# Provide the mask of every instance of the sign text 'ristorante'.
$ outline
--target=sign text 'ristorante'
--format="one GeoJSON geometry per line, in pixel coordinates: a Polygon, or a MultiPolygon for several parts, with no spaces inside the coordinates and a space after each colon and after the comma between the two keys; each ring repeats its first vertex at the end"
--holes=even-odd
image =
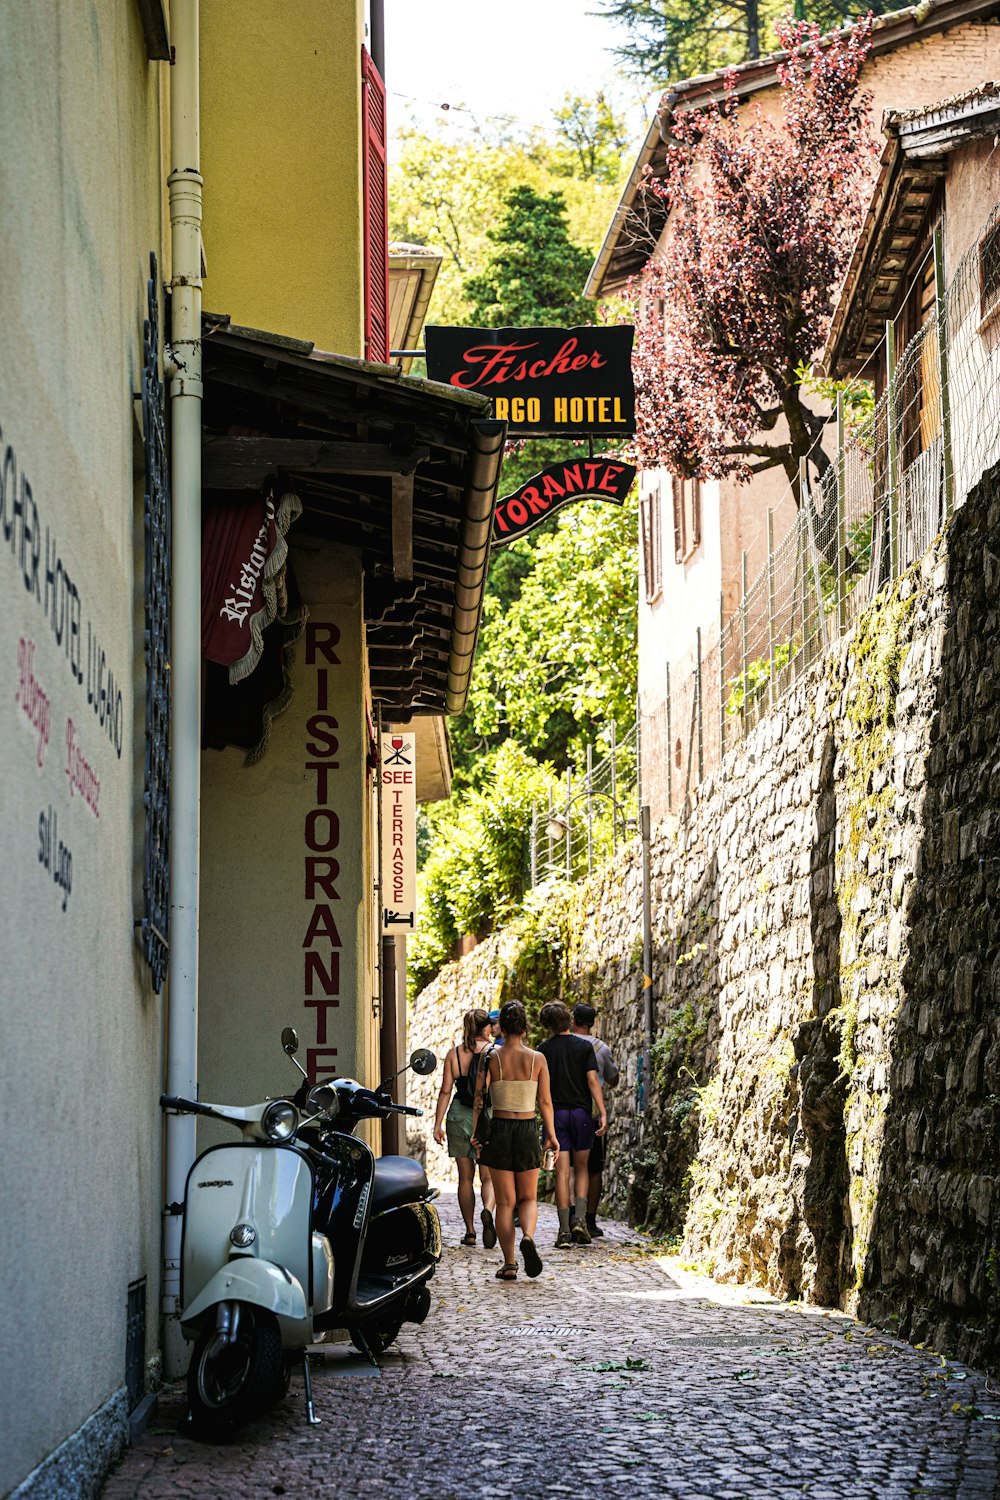
{"type": "Polygon", "coordinates": [[[635,430],[634,391],[631,367],[633,327],[581,327],[568,330],[545,327],[496,329],[428,326],[425,331],[428,378],[491,397],[495,417],[508,423],[510,435],[632,435],[635,430]]]}

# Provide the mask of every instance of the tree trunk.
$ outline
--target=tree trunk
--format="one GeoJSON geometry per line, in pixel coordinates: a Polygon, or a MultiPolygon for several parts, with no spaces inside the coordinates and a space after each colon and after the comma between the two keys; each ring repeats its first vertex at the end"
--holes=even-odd
{"type": "Polygon", "coordinates": [[[758,0],[745,0],[745,10],[747,45],[747,55],[748,61],[758,59],[760,55],[760,29],[758,0]]]}

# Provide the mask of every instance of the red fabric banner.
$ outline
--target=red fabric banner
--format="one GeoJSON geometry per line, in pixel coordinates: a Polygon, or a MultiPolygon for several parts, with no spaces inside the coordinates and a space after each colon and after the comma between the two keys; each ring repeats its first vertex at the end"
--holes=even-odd
{"type": "Polygon", "coordinates": [[[287,491],[277,503],[271,490],[252,503],[233,501],[206,506],[203,524],[202,563],[202,652],[207,660],[229,668],[229,683],[237,683],[253,672],[263,653],[263,630],[284,613],[284,578],[287,555],[285,532],[303,509],[297,496],[287,491]]]}

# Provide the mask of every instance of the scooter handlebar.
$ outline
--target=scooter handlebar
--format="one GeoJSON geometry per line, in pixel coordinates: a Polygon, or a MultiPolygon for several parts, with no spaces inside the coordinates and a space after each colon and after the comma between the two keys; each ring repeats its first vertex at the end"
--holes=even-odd
{"type": "Polygon", "coordinates": [[[162,1109],[186,1113],[210,1115],[215,1113],[210,1106],[178,1096],[161,1095],[159,1103],[162,1109]]]}
{"type": "Polygon", "coordinates": [[[424,1112],[422,1109],[416,1107],[401,1105],[392,1105],[393,1110],[397,1113],[418,1116],[422,1116],[424,1112]]]}

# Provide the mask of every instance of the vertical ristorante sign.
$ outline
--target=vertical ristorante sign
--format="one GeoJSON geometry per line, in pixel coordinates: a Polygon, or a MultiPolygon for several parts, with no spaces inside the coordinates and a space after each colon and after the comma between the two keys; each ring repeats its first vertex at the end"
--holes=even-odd
{"type": "Polygon", "coordinates": [[[507,422],[511,437],[554,435],[624,437],[635,433],[635,407],[631,360],[634,329],[629,325],[565,328],[543,327],[493,329],[429,326],[424,330],[428,378],[492,398],[494,417],[507,422]]]}
{"type": "Polygon", "coordinates": [[[382,834],[381,860],[382,914],[381,930],[383,935],[412,934],[417,926],[416,875],[416,800],[415,735],[411,733],[388,732],[381,735],[381,812],[382,834]]]}

